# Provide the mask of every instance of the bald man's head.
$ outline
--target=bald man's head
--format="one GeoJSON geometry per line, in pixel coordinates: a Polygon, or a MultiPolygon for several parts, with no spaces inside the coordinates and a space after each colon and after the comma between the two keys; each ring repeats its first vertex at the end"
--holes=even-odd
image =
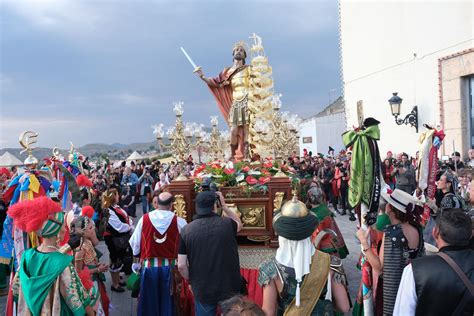
{"type": "Polygon", "coordinates": [[[170,210],[171,206],[172,202],[173,204],[174,199],[172,194],[168,192],[164,192],[158,195],[158,209],[165,210],[170,210]]]}

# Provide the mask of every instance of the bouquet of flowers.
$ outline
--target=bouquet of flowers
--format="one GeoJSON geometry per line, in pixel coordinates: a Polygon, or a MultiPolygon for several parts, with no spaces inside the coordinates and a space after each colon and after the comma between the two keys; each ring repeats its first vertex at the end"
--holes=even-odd
{"type": "MultiPolygon", "coordinates": [[[[195,187],[196,191],[200,187],[203,178],[210,177],[215,184],[219,187],[241,187],[246,193],[257,192],[266,192],[268,188],[267,184],[274,175],[280,171],[280,166],[269,157],[262,162],[239,162],[237,163],[217,161],[207,163],[196,166],[193,176],[195,181],[195,187]]],[[[288,177],[293,177],[292,173],[288,171],[283,171],[288,177]]]]}

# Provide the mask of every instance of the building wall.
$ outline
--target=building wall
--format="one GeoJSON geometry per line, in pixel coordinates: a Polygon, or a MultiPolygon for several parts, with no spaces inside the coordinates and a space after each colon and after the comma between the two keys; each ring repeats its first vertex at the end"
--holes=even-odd
{"type": "Polygon", "coordinates": [[[341,135],[345,132],[345,116],[343,111],[338,113],[335,113],[321,117],[312,117],[304,121],[301,125],[299,146],[300,150],[300,155],[303,155],[303,150],[306,149],[314,154],[319,153],[327,154],[329,146],[333,147],[337,153],[344,148],[341,135]],[[303,137],[311,137],[312,141],[311,143],[303,143],[303,137]]]}
{"type": "Polygon", "coordinates": [[[316,130],[317,132],[316,124],[316,120],[313,116],[312,118],[306,120],[302,122],[300,132],[299,146],[300,152],[300,156],[304,155],[303,154],[303,150],[306,149],[313,152],[313,154],[317,152],[317,137],[316,130]],[[303,139],[310,137],[311,137],[311,143],[303,143],[303,139]]]}
{"type": "MultiPolygon", "coordinates": [[[[414,105],[418,105],[419,119],[419,132],[424,131],[423,124],[439,125],[441,119],[438,65],[439,59],[445,56],[474,47],[474,6],[472,1],[445,1],[441,2],[401,1],[360,1],[340,0],[340,32],[344,95],[346,111],[346,127],[358,126],[357,101],[362,100],[364,117],[374,117],[380,121],[381,137],[379,144],[383,156],[388,149],[397,152],[405,151],[413,155],[419,148],[417,140],[419,136],[413,127],[407,125],[397,126],[391,113],[388,101],[394,91],[403,99],[401,110],[402,119],[409,113],[414,105]]],[[[451,146],[445,150],[451,154],[451,146]]]]}
{"type": "Polygon", "coordinates": [[[471,146],[471,140],[470,121],[471,113],[469,95],[469,80],[466,78],[474,74],[474,48],[441,58],[439,62],[440,103],[440,120],[444,128],[446,135],[443,145],[444,152],[448,153],[455,150],[466,154],[471,146]]]}
{"type": "Polygon", "coordinates": [[[335,151],[337,153],[344,148],[342,141],[342,133],[346,132],[345,121],[345,117],[344,112],[340,112],[325,116],[316,118],[317,151],[324,154],[327,154],[330,145],[335,151]]]}

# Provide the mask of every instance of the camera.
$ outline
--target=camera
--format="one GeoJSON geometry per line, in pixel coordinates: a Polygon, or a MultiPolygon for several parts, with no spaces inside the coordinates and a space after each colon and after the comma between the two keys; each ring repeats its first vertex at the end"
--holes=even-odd
{"type": "MultiPolygon", "coordinates": [[[[213,182],[212,181],[210,177],[205,177],[207,178],[204,178],[202,183],[201,184],[201,190],[204,191],[217,192],[219,191],[217,185],[213,182]]],[[[217,194],[216,195],[215,197],[218,207],[222,207],[221,206],[220,200],[217,194]]]]}
{"type": "Polygon", "coordinates": [[[213,182],[212,182],[211,178],[207,177],[205,179],[204,177],[202,184],[201,182],[201,187],[202,191],[208,191],[215,192],[219,191],[217,185],[213,182]]]}

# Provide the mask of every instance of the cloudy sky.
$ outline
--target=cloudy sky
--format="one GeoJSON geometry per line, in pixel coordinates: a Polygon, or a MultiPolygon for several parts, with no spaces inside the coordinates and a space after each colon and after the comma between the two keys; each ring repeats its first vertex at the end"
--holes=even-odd
{"type": "Polygon", "coordinates": [[[69,140],[78,146],[90,143],[126,143],[151,141],[153,137],[151,125],[161,122],[168,126],[173,123],[172,103],[179,100],[184,101],[184,120],[208,124],[210,115],[218,114],[215,101],[206,87],[192,72],[192,68],[179,49],[183,45],[208,76],[214,76],[232,61],[231,50],[234,43],[240,40],[250,41],[248,37],[254,32],[261,36],[273,73],[276,91],[283,94],[283,107],[304,117],[314,114],[326,106],[330,95],[334,100],[341,90],[338,42],[338,12],[337,1],[184,1],[38,0],[34,1],[0,0],[0,148],[18,147],[18,136],[22,130],[30,129],[40,133],[38,145],[67,147],[69,140]]]}

